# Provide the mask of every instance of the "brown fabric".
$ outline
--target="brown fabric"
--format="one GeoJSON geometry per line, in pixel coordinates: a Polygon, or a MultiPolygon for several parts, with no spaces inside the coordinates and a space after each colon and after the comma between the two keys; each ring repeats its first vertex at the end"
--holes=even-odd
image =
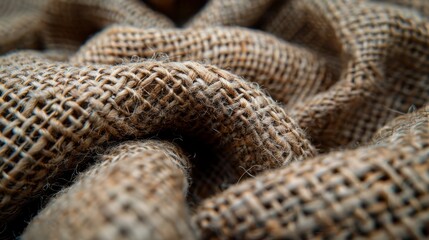
{"type": "Polygon", "coordinates": [[[215,65],[228,70],[250,81],[258,84],[269,92],[273,98],[285,104],[292,106],[305,98],[326,90],[334,83],[337,77],[335,70],[322,59],[320,59],[313,53],[260,32],[238,28],[226,27],[213,27],[201,29],[194,29],[190,28],[185,30],[169,29],[144,29],[128,27],[114,26],[104,31],[95,37],[70,58],[70,63],[81,64],[119,64],[153,58],[165,58],[169,61],[183,61],[190,60],[215,65]]]}
{"type": "Polygon", "coordinates": [[[138,0],[47,0],[47,6],[44,11],[45,11],[43,20],[45,24],[43,38],[46,45],[50,48],[66,48],[75,49],[87,39],[90,35],[111,24],[120,23],[146,28],[155,27],[172,27],[173,23],[165,17],[153,11],[143,4],[138,2],[138,0]]]}
{"type": "Polygon", "coordinates": [[[118,239],[122,238],[165,239],[195,239],[194,233],[189,225],[190,221],[185,207],[184,191],[187,192],[187,182],[185,176],[189,174],[186,170],[190,169],[189,162],[176,147],[167,143],[152,141],[145,142],[128,142],[114,148],[100,158],[100,162],[88,171],[82,174],[72,187],[58,196],[32,223],[26,232],[25,238],[30,239],[118,239]],[[41,231],[41,229],[52,229],[49,231],[41,231]]]}
{"type": "Polygon", "coordinates": [[[315,151],[299,128],[273,100],[247,82],[230,73],[215,67],[192,62],[176,63],[147,62],[107,67],[97,65],[80,67],[50,61],[39,54],[30,52],[22,52],[4,57],[0,62],[3,68],[0,73],[2,98],[2,134],[5,140],[1,148],[4,163],[2,185],[10,197],[3,200],[1,207],[1,217],[5,218],[26,199],[37,192],[53,177],[60,171],[75,167],[76,162],[68,162],[65,156],[74,155],[113,139],[117,140],[150,135],[162,131],[177,131],[204,140],[223,155],[224,161],[233,161],[235,171],[257,165],[263,169],[277,167],[290,162],[314,155],[315,151]]]}
{"type": "Polygon", "coordinates": [[[429,34],[428,23],[417,12],[398,8],[389,4],[380,4],[364,1],[335,1],[329,4],[322,1],[287,1],[262,28],[290,41],[298,43],[316,51],[342,66],[338,82],[327,91],[314,95],[298,104],[290,112],[303,128],[308,130],[316,145],[322,144],[322,148],[348,144],[357,145],[367,142],[376,130],[399,113],[406,113],[411,105],[420,107],[427,102],[429,94],[428,79],[429,34]]]}
{"type": "Polygon", "coordinates": [[[429,162],[429,106],[420,111],[399,118],[382,129],[374,144],[355,150],[336,152],[293,164],[286,168],[276,170],[232,187],[216,197],[202,203],[194,217],[202,232],[203,238],[238,238],[243,239],[304,238],[308,239],[321,238],[353,238],[360,237],[378,239],[402,239],[407,238],[424,239],[428,237],[429,212],[428,174],[429,162]]]}
{"type": "Polygon", "coordinates": [[[43,9],[44,1],[20,0],[22,1],[0,1],[0,32],[1,36],[0,53],[2,54],[8,51],[18,48],[41,48],[41,41],[39,40],[40,36],[38,33],[42,29],[41,16],[41,9],[43,9]]]}
{"type": "Polygon", "coordinates": [[[7,234],[19,234],[20,230],[13,229],[13,223],[27,221],[21,215],[31,201],[48,197],[49,187],[74,171],[79,176],[49,201],[31,222],[23,235],[24,239],[119,239],[192,239],[387,238],[429,238],[429,34],[428,3],[424,0],[367,1],[363,0],[288,0],[211,0],[186,22],[175,22],[150,7],[161,4],[165,10],[174,8],[175,1],[163,1],[156,4],[137,0],[105,1],[61,0],[19,1],[9,0],[0,2],[0,51],[3,55],[0,59],[0,224],[7,234]],[[94,165],[80,173],[81,165],[94,165]]]}
{"type": "Polygon", "coordinates": [[[256,21],[260,18],[267,8],[271,5],[274,0],[254,0],[248,1],[238,0],[240,1],[232,0],[216,0],[218,1],[210,0],[206,5],[201,12],[200,12],[192,19],[186,25],[190,27],[203,27],[216,25],[227,26],[235,25],[242,26],[250,26],[256,23],[256,21]]]}

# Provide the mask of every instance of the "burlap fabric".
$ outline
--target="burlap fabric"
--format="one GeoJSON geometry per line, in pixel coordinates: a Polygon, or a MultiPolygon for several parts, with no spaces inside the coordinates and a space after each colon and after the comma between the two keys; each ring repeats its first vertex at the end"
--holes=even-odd
{"type": "Polygon", "coordinates": [[[105,0],[61,0],[19,1],[10,0],[0,2],[0,77],[0,230],[5,239],[21,235],[25,239],[255,239],[348,238],[425,239],[429,236],[429,2],[424,0],[394,0],[386,1],[340,0],[325,1],[313,0],[210,0],[188,20],[170,20],[171,8],[187,5],[171,1],[105,0]],[[51,188],[58,185],[63,186],[61,191],[51,188]]]}
{"type": "Polygon", "coordinates": [[[96,164],[92,169],[82,174],[73,186],[61,195],[56,202],[46,208],[48,212],[40,216],[27,231],[28,238],[39,239],[51,239],[60,238],[79,239],[83,238],[98,239],[140,238],[145,239],[195,239],[195,233],[190,226],[189,215],[185,207],[185,194],[188,188],[188,183],[185,176],[189,175],[189,160],[173,145],[156,141],[147,141],[145,142],[128,142],[114,148],[100,158],[100,163],[96,164]],[[42,229],[50,229],[50,231],[39,231],[42,229]],[[143,201],[135,201],[139,198],[143,201]]]}

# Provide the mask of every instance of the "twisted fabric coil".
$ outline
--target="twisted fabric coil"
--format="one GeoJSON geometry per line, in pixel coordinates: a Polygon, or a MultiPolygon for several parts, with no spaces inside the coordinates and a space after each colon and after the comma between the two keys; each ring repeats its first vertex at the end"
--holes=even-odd
{"type": "Polygon", "coordinates": [[[24,239],[303,239],[326,238],[424,239],[429,237],[429,4],[426,0],[335,0],[329,1],[307,0],[209,0],[192,16],[177,20],[168,14],[190,8],[178,1],[84,0],[7,0],[0,3],[0,166],[0,237],[5,238],[20,236],[24,239]]]}

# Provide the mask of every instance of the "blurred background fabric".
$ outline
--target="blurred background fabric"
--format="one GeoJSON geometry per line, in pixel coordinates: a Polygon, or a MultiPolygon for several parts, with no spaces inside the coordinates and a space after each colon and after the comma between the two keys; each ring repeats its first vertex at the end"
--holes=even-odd
{"type": "Polygon", "coordinates": [[[350,239],[360,238],[393,239],[429,239],[429,1],[425,0],[52,0],[1,0],[0,8],[0,239],[350,239]]]}

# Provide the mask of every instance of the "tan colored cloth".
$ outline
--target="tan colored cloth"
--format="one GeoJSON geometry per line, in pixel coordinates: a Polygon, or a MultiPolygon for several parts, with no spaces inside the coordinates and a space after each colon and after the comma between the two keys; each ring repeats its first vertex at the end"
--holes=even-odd
{"type": "Polygon", "coordinates": [[[186,22],[175,22],[151,7],[162,6],[169,14],[174,6],[186,6],[175,1],[147,2],[132,0],[58,0],[22,1],[9,0],[0,2],[0,78],[0,223],[5,237],[21,234],[23,228],[12,225],[31,220],[23,233],[23,239],[227,239],[406,238],[425,239],[429,236],[429,2],[424,0],[371,1],[367,0],[287,0],[210,0],[186,22]],[[62,190],[51,198],[49,187],[65,178],[70,180],[62,190]],[[39,199],[50,199],[29,213],[27,207],[39,199]],[[82,171],[82,165],[92,165],[82,171]]]}

